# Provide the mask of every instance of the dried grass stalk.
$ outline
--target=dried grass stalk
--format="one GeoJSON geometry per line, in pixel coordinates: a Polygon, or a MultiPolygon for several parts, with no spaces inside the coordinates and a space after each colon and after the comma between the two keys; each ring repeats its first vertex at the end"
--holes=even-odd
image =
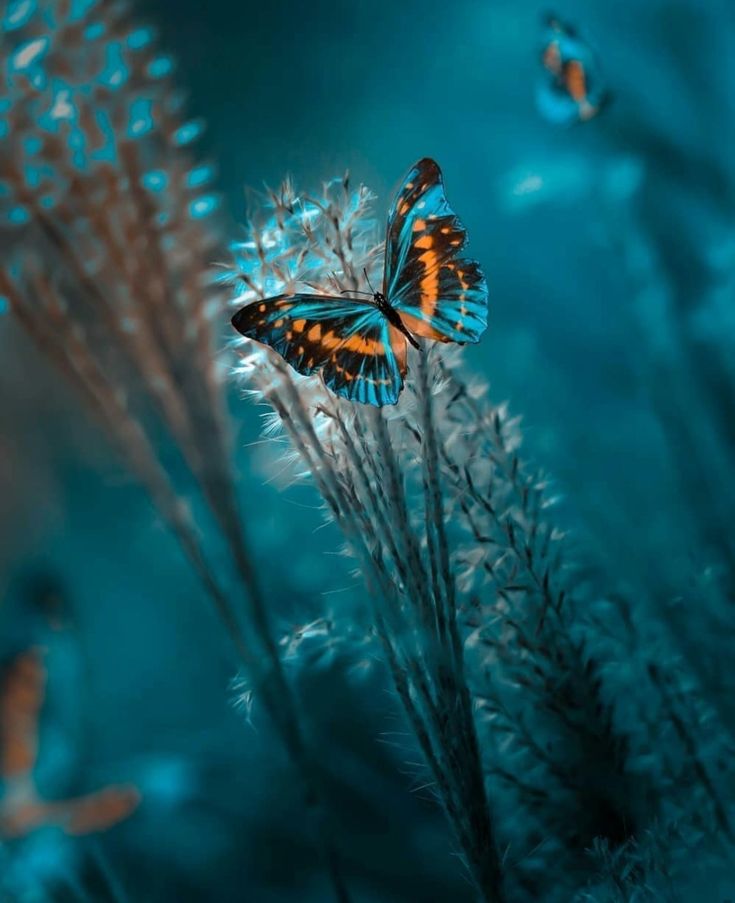
{"type": "Polygon", "coordinates": [[[4,66],[0,72],[0,97],[5,99],[0,127],[5,134],[0,150],[4,259],[0,272],[0,291],[32,340],[70,381],[119,447],[199,575],[304,780],[305,797],[314,811],[337,898],[347,899],[328,836],[319,771],[304,740],[299,709],[286,678],[269,625],[267,607],[250,554],[235,489],[221,380],[215,361],[215,335],[223,305],[222,292],[212,285],[211,263],[220,233],[212,221],[218,200],[208,187],[213,168],[194,161],[188,150],[201,125],[184,120],[183,98],[170,78],[172,61],[158,51],[151,30],[134,25],[125,2],[73,4],[64,0],[44,0],[2,34],[4,66]],[[228,550],[246,609],[240,620],[206,549],[187,502],[189,487],[198,487],[228,550]],[[171,463],[166,436],[173,441],[188,469],[189,479],[183,484],[177,462],[171,463]]]}

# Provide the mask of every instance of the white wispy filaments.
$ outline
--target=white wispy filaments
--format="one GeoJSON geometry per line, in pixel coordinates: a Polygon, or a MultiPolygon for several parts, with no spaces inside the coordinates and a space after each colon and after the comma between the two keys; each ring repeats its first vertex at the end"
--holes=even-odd
{"type": "MultiPolygon", "coordinates": [[[[453,558],[457,550],[447,522],[453,501],[443,495],[444,472],[452,449],[464,441],[465,424],[448,415],[450,398],[459,391],[454,372],[457,351],[424,349],[409,359],[409,383],[397,406],[381,410],[352,404],[330,394],[318,376],[300,377],[275,352],[248,340],[236,339],[241,361],[235,372],[250,392],[268,402],[346,537],[371,592],[378,642],[429,768],[432,784],[451,822],[460,852],[483,899],[502,900],[501,863],[490,817],[470,693],[464,670],[462,627],[459,622],[453,558]]],[[[370,206],[373,197],[363,187],[353,191],[347,178],[326,184],[320,197],[298,197],[290,183],[268,196],[264,220],[249,226],[247,239],[234,247],[235,265],[225,278],[239,289],[233,306],[297,288],[330,293],[367,288],[361,275],[366,269],[373,283],[380,285],[382,252],[370,206]]]]}
{"type": "MultiPolygon", "coordinates": [[[[319,376],[300,377],[272,350],[240,337],[233,342],[241,358],[234,374],[249,397],[270,405],[269,436],[284,435],[315,484],[358,565],[371,596],[373,636],[366,633],[358,644],[361,657],[372,638],[380,650],[425,760],[431,785],[447,814],[460,853],[480,895],[485,901],[586,899],[586,888],[607,887],[615,900],[621,874],[630,893],[648,894],[662,885],[648,856],[654,840],[673,835],[680,818],[707,822],[713,833],[729,830],[728,819],[692,738],[691,700],[664,694],[665,680],[649,663],[650,637],[615,628],[615,619],[633,625],[622,599],[616,605],[589,595],[562,556],[564,533],[554,525],[547,481],[526,467],[519,456],[521,430],[504,405],[492,405],[484,384],[463,374],[460,348],[424,344],[419,353],[409,349],[409,378],[397,405],[380,409],[351,404],[327,391],[319,376]],[[637,718],[622,727],[638,686],[666,701],[654,731],[664,745],[672,731],[688,751],[674,767],[662,770],[651,764],[651,721],[637,718]],[[693,799],[670,798],[676,775],[688,775],[693,799]],[[624,693],[609,685],[621,659],[629,663],[624,693]],[[673,802],[671,820],[661,827],[660,812],[673,802]],[[644,816],[639,802],[652,801],[644,816]]],[[[374,284],[380,284],[383,250],[366,189],[351,190],[347,178],[326,184],[318,197],[299,196],[290,182],[268,195],[241,243],[234,247],[235,263],[224,277],[236,290],[233,307],[282,292],[364,290],[363,267],[374,284]]],[[[329,644],[338,644],[339,606],[331,605],[329,644]]],[[[344,625],[345,645],[355,640],[354,626],[344,625]]],[[[298,643],[286,637],[285,648],[298,652],[298,643]]]]}

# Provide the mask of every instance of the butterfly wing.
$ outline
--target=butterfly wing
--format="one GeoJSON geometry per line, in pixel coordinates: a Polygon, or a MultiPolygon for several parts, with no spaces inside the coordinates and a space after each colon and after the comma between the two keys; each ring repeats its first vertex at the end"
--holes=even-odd
{"type": "Polygon", "coordinates": [[[59,824],[70,834],[84,834],[107,829],[128,816],[138,805],[140,793],[132,786],[112,786],[78,799],[47,802],[38,797],[32,773],[38,756],[39,718],[45,697],[46,670],[40,649],[32,648],[18,655],[8,666],[0,684],[0,777],[5,786],[5,799],[0,800],[0,838],[23,837],[44,825],[59,824]]]}
{"type": "Polygon", "coordinates": [[[79,798],[52,805],[53,820],[63,828],[68,835],[79,836],[105,831],[129,817],[138,806],[141,798],[138,790],[133,785],[123,786],[112,785],[79,798]]]}
{"type": "Polygon", "coordinates": [[[249,304],[236,313],[232,320],[233,325],[242,335],[273,348],[300,374],[310,375],[320,371],[328,388],[337,394],[350,400],[379,406],[396,403],[401,390],[406,369],[406,338],[392,326],[374,304],[337,297],[292,293],[249,304]]]}
{"type": "Polygon", "coordinates": [[[45,696],[46,672],[40,649],[32,648],[18,655],[8,666],[0,684],[0,776],[4,782],[17,781],[30,776],[35,766],[38,752],[39,717],[45,696]]]}
{"type": "Polygon", "coordinates": [[[411,332],[440,341],[461,343],[478,342],[487,325],[487,285],[478,263],[462,256],[467,232],[447,202],[441,171],[435,161],[425,158],[418,162],[409,172],[402,183],[389,214],[386,241],[386,269],[384,292],[411,332]]]}
{"type": "Polygon", "coordinates": [[[45,695],[46,672],[40,649],[32,648],[19,654],[5,666],[0,682],[0,782],[4,786],[0,797],[0,839],[23,836],[36,828],[45,819],[45,806],[38,800],[33,773],[38,754],[39,718],[45,695]]]}

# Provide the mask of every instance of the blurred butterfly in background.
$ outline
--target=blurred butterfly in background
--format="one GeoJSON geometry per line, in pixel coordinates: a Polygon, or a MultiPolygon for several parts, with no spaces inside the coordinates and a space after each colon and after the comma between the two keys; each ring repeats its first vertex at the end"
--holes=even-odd
{"type": "Polygon", "coordinates": [[[547,15],[543,21],[541,60],[544,70],[538,85],[536,96],[537,106],[541,115],[551,123],[565,126],[594,118],[610,100],[610,95],[603,87],[598,63],[592,49],[578,34],[574,28],[552,15],[547,15]]]}
{"type": "Polygon", "coordinates": [[[334,393],[352,401],[380,406],[397,403],[407,370],[408,344],[419,347],[416,337],[461,344],[478,342],[487,325],[487,284],[478,263],[462,256],[467,234],[446,200],[440,166],[426,157],[414,165],[404,179],[389,212],[385,245],[384,273],[381,291],[374,291],[370,300],[315,294],[285,294],[246,305],[233,316],[232,325],[244,336],[274,348],[298,373],[308,375],[320,372],[327,387],[334,393]]]}
{"type": "Polygon", "coordinates": [[[40,828],[51,826],[59,827],[68,835],[84,835],[106,830],[129,816],[138,806],[140,796],[135,787],[110,785],[102,789],[76,798],[50,801],[44,800],[38,793],[34,773],[38,755],[40,714],[44,703],[47,674],[40,649],[32,648],[18,655],[4,667],[0,682],[0,778],[3,784],[0,799],[0,840],[23,837],[40,828]]]}

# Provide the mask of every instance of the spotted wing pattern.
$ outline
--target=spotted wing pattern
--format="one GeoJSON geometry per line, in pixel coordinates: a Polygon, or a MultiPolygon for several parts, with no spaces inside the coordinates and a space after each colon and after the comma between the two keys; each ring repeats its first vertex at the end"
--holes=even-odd
{"type": "Polygon", "coordinates": [[[309,375],[320,372],[328,388],[337,394],[350,400],[379,406],[396,402],[402,388],[406,367],[407,346],[405,336],[391,324],[374,304],[340,297],[306,294],[290,294],[252,303],[238,311],[232,319],[233,326],[243,335],[274,348],[298,373],[309,375]]]}
{"type": "Polygon", "coordinates": [[[478,342],[487,323],[487,284],[478,263],[461,255],[467,238],[465,229],[447,202],[440,168],[432,159],[424,158],[409,171],[400,188],[389,214],[386,242],[385,294],[410,331],[417,335],[444,342],[478,342]]]}

